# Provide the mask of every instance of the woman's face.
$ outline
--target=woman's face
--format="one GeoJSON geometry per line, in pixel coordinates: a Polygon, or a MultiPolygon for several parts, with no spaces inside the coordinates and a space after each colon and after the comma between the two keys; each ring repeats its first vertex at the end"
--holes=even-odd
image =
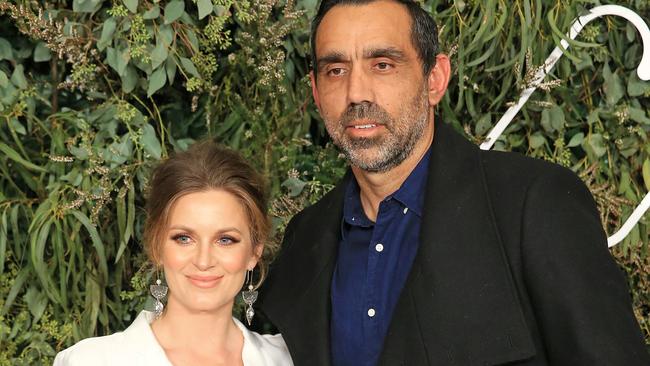
{"type": "Polygon", "coordinates": [[[235,196],[223,190],[209,190],[183,195],[177,200],[170,210],[168,227],[162,249],[162,264],[169,289],[168,309],[182,307],[185,311],[194,312],[231,311],[234,299],[242,287],[247,269],[252,269],[256,264],[262,248],[260,244],[255,251],[251,240],[250,226],[243,206],[235,196]]]}

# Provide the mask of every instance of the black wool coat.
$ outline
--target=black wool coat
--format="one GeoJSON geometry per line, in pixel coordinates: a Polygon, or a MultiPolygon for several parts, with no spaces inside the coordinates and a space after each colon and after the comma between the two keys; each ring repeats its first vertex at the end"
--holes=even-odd
{"type": "MultiPolygon", "coordinates": [[[[579,178],[569,170],[553,164],[512,153],[482,151],[444,124],[437,123],[429,169],[418,251],[394,312],[380,359],[379,365],[532,365],[619,365],[623,366],[650,365],[650,358],[631,308],[630,295],[623,277],[607,248],[606,239],[593,198],[579,178]]],[[[309,366],[330,365],[330,284],[337,257],[344,192],[350,173],[337,186],[317,203],[296,215],[287,227],[282,250],[260,294],[259,306],[284,336],[295,364],[309,366]]]]}

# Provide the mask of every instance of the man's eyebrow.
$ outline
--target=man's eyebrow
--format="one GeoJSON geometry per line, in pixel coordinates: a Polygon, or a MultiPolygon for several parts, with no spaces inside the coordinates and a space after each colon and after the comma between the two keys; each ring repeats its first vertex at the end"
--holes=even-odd
{"type": "Polygon", "coordinates": [[[380,47],[378,48],[374,48],[368,49],[364,51],[364,58],[377,58],[384,57],[392,59],[396,61],[403,61],[407,58],[404,52],[394,47],[380,47]]]}
{"type": "Polygon", "coordinates": [[[318,58],[316,64],[318,72],[319,71],[327,64],[344,62],[349,61],[344,57],[343,53],[337,52],[332,52],[318,58]]]}

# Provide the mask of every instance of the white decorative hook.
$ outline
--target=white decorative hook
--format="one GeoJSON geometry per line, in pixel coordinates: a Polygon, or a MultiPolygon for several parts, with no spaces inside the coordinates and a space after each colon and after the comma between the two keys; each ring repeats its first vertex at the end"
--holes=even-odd
{"type": "MultiPolygon", "coordinates": [[[[592,8],[588,14],[581,16],[574,21],[567,37],[573,40],[586,24],[595,19],[607,15],[616,15],[625,18],[635,26],[641,36],[643,45],[643,55],[637,70],[637,74],[641,80],[650,80],[650,30],[647,25],[639,15],[627,8],[616,5],[605,5],[592,8]]],[[[560,43],[562,47],[556,47],[546,60],[543,67],[538,70],[530,86],[522,92],[517,103],[508,109],[492,130],[488,134],[485,140],[479,147],[483,150],[489,150],[530,97],[563,54],[562,49],[568,49],[570,44],[563,38],[560,43]]],[[[611,247],[623,240],[650,207],[650,193],[647,193],[632,214],[617,232],[608,238],[608,246],[611,247]]]]}

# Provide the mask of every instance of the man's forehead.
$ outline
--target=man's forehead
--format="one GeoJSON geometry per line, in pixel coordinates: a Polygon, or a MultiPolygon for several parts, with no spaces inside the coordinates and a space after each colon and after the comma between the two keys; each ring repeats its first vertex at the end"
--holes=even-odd
{"type": "Polygon", "coordinates": [[[389,1],[378,1],[360,5],[338,5],[327,12],[320,24],[316,36],[316,50],[319,55],[327,53],[349,53],[353,46],[356,53],[368,53],[373,49],[390,47],[399,49],[410,46],[411,22],[410,15],[404,6],[398,3],[389,1]]]}

